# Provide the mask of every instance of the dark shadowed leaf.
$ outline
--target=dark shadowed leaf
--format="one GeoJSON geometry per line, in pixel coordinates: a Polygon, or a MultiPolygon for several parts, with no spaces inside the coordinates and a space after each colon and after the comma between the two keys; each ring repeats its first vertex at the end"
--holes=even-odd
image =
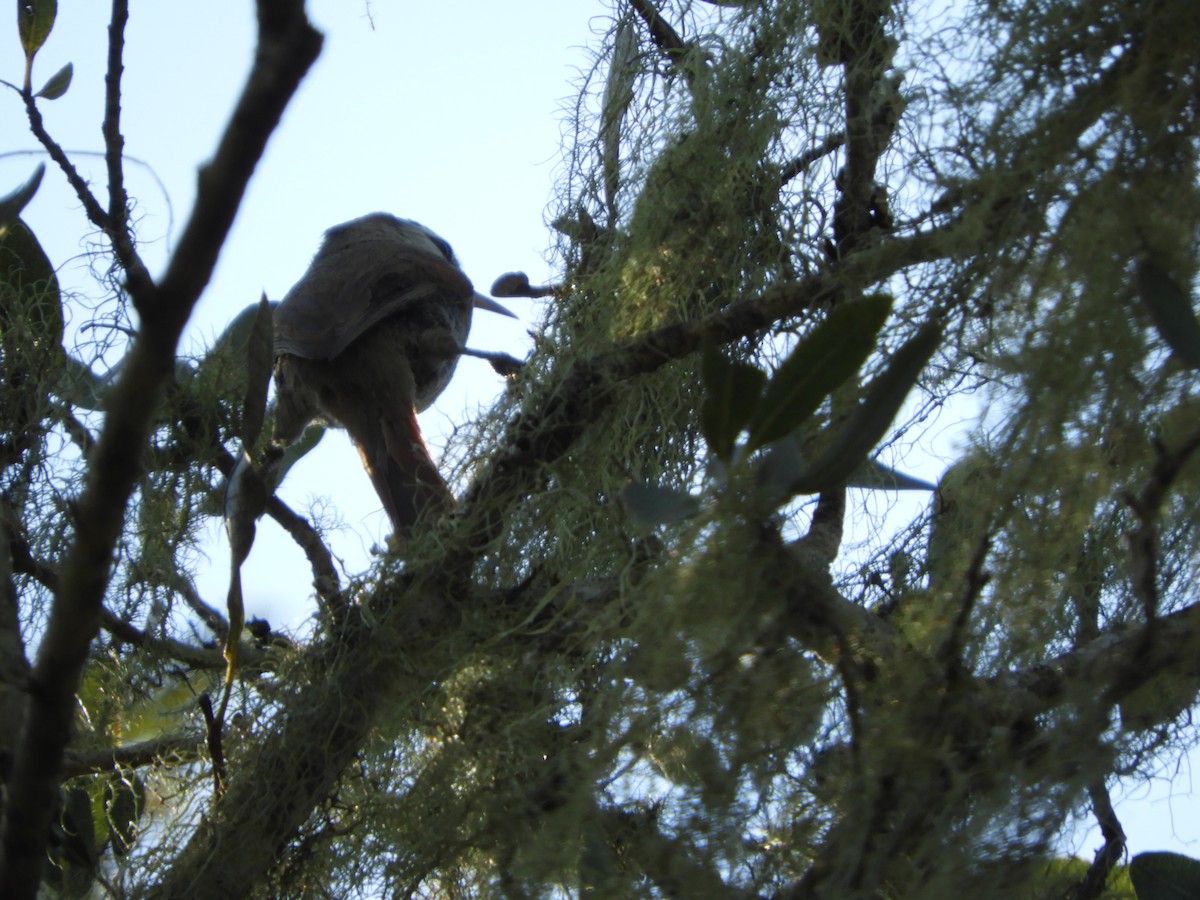
{"type": "Polygon", "coordinates": [[[140,816],[145,806],[145,785],[138,776],[132,774],[125,778],[113,778],[107,782],[104,803],[109,834],[113,850],[119,856],[123,856],[130,850],[137,835],[140,816]]]}
{"type": "Polygon", "coordinates": [[[29,179],[23,184],[12,192],[0,198],[0,229],[15,221],[20,213],[37,191],[44,174],[45,168],[44,164],[39,164],[29,179]]]}
{"type": "Polygon", "coordinates": [[[103,409],[108,392],[112,385],[112,378],[99,376],[86,364],[72,356],[65,355],[59,381],[55,389],[58,395],[72,405],[84,410],[94,411],[103,409]]]}
{"type": "Polygon", "coordinates": [[[76,786],[66,789],[64,793],[61,820],[64,853],[71,861],[79,865],[90,867],[95,865],[98,859],[98,854],[96,842],[91,797],[85,788],[76,786]]]}
{"type": "Polygon", "coordinates": [[[307,427],[299,439],[287,447],[277,463],[273,465],[270,473],[272,490],[281,482],[290,468],[317,445],[325,433],[325,428],[319,425],[312,424],[307,427]]]}
{"type": "Polygon", "coordinates": [[[868,459],[859,469],[854,472],[846,482],[847,486],[868,489],[896,491],[907,490],[932,491],[937,490],[937,485],[893,469],[873,459],[868,459]]]}
{"type": "MultiPolygon", "coordinates": [[[[236,355],[241,355],[245,353],[245,349],[257,324],[261,305],[261,301],[244,307],[218,336],[210,350],[210,354],[220,351],[231,351],[236,355]]],[[[268,303],[272,309],[278,304],[268,303]]]]}
{"type": "Polygon", "coordinates": [[[1200,324],[1197,320],[1190,295],[1166,269],[1154,260],[1148,258],[1139,262],[1136,271],[1137,288],[1140,296],[1150,314],[1156,328],[1162,338],[1180,360],[1190,368],[1200,369],[1200,324]]]}
{"type": "Polygon", "coordinates": [[[621,499],[635,520],[644,525],[653,526],[681,521],[697,514],[701,508],[698,499],[686,492],[640,484],[629,484],[621,491],[621,499]]]}
{"type": "Polygon", "coordinates": [[[841,425],[836,435],[812,464],[790,488],[795,493],[814,493],[845,483],[864,461],[866,456],[885,435],[908,394],[941,341],[941,329],[935,326],[927,326],[896,352],[888,366],[868,387],[861,403],[841,425]]]}
{"type": "Polygon", "coordinates": [[[747,450],[754,450],[780,438],[797,428],[815,412],[825,398],[859,369],[875,347],[877,336],[891,311],[892,298],[885,294],[871,294],[858,301],[837,306],[793,351],[774,374],[749,424],[750,435],[747,450]]]}
{"type": "Polygon", "coordinates": [[[1147,852],[1134,856],[1129,867],[1130,877],[1139,900],[1192,900],[1200,896],[1200,860],[1170,852],[1147,852]]]}
{"type": "Polygon", "coordinates": [[[264,419],[273,361],[273,322],[271,306],[264,292],[256,309],[247,340],[245,357],[247,374],[246,391],[244,396],[242,438],[245,446],[250,447],[257,441],[264,419]]]}
{"type": "Polygon", "coordinates": [[[73,74],[73,63],[67,63],[47,81],[35,96],[50,100],[58,99],[65,94],[70,85],[73,74]]]}
{"type": "Polygon", "coordinates": [[[56,381],[65,359],[62,343],[64,320],[61,295],[55,270],[36,237],[19,218],[0,226],[0,358],[26,376],[39,379],[47,391],[56,381]]]}
{"type": "Polygon", "coordinates": [[[11,317],[17,309],[23,316],[34,316],[39,323],[39,335],[57,341],[61,338],[62,322],[61,299],[56,272],[36,236],[20,219],[14,219],[5,224],[0,224],[0,284],[12,290],[18,299],[18,308],[11,307],[3,313],[5,318],[11,317]]]}
{"type": "Polygon", "coordinates": [[[701,408],[701,429],[706,442],[723,463],[729,463],[737,437],[748,422],[759,400],[766,377],[764,372],[749,364],[728,360],[718,348],[711,345],[705,348],[702,357],[702,374],[704,397],[701,408]]]}
{"type": "Polygon", "coordinates": [[[801,442],[798,432],[793,432],[775,442],[766,450],[757,470],[757,480],[759,488],[763,490],[768,498],[775,500],[789,498],[794,492],[792,487],[801,477],[805,470],[804,456],[800,446],[801,442]]]}

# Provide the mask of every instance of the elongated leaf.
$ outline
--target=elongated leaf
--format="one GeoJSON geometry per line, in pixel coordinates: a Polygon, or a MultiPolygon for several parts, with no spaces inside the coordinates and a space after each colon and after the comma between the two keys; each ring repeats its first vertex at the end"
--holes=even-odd
{"type": "Polygon", "coordinates": [[[56,344],[61,342],[63,323],[60,289],[54,268],[36,236],[19,218],[0,225],[0,286],[12,292],[0,314],[0,322],[10,324],[18,317],[26,319],[37,333],[29,336],[33,340],[48,340],[56,344]]]}
{"type": "Polygon", "coordinates": [[[937,490],[937,485],[891,468],[873,459],[868,459],[849,477],[846,483],[848,487],[890,491],[909,491],[913,490],[931,492],[937,490]]]}
{"type": "Polygon", "coordinates": [[[73,786],[63,791],[63,801],[60,820],[62,828],[64,853],[70,861],[77,865],[92,868],[98,863],[99,855],[95,835],[95,826],[91,798],[85,787],[73,786]]]}
{"type": "Polygon", "coordinates": [[[52,29],[55,20],[57,9],[56,0],[18,0],[18,22],[19,38],[27,58],[32,58],[44,44],[52,29]]]}
{"type": "Polygon", "coordinates": [[[837,307],[797,346],[772,377],[749,425],[750,434],[747,450],[751,451],[780,438],[797,428],[817,410],[824,398],[856,372],[866,360],[876,345],[877,336],[891,311],[892,298],[885,294],[873,294],[837,307]]]}
{"type": "Polygon", "coordinates": [[[290,468],[317,446],[325,432],[325,427],[311,423],[304,431],[299,439],[285,448],[282,455],[269,471],[270,485],[272,491],[280,484],[290,468]]]}
{"type": "Polygon", "coordinates": [[[698,513],[701,508],[698,499],[690,494],[670,489],[634,483],[626,486],[621,493],[621,499],[636,521],[644,525],[653,526],[681,521],[698,513]]]}
{"type": "Polygon", "coordinates": [[[49,100],[55,100],[64,95],[69,87],[73,76],[73,64],[67,63],[45,83],[35,96],[49,100]]]}
{"type": "Polygon", "coordinates": [[[242,440],[245,446],[250,448],[257,441],[264,419],[273,361],[273,322],[271,306],[264,292],[257,308],[247,342],[245,358],[246,362],[247,377],[243,408],[242,440]]]}
{"type": "Polygon", "coordinates": [[[139,777],[132,774],[126,777],[114,777],[105,782],[104,804],[105,818],[113,851],[117,856],[124,856],[130,850],[137,835],[139,821],[145,806],[145,785],[139,777]]]}
{"type": "Polygon", "coordinates": [[[1147,258],[1139,262],[1136,271],[1138,293],[1150,314],[1158,333],[1182,363],[1193,369],[1200,369],[1200,324],[1197,320],[1190,295],[1166,269],[1154,260],[1147,258]]]}
{"type": "Polygon", "coordinates": [[[729,464],[736,438],[749,421],[758,403],[766,377],[765,373],[752,365],[728,360],[718,348],[709,345],[703,352],[701,365],[704,396],[700,411],[702,434],[710,447],[723,463],[729,464]]]}
{"type": "Polygon", "coordinates": [[[634,98],[634,87],[638,73],[638,49],[637,32],[629,18],[624,18],[618,26],[613,54],[611,59],[601,115],[600,133],[606,204],[610,211],[615,209],[616,197],[620,182],[620,149],[621,127],[628,109],[634,98]]]}
{"type": "Polygon", "coordinates": [[[167,683],[152,695],[125,708],[119,713],[118,738],[120,743],[127,745],[157,738],[165,734],[181,731],[190,725],[195,712],[196,697],[219,682],[220,674],[209,670],[191,672],[186,681],[181,679],[167,683]]]}
{"type": "Polygon", "coordinates": [[[791,490],[795,493],[814,493],[843,484],[863,463],[867,455],[885,435],[901,406],[929,360],[940,344],[942,335],[939,326],[927,326],[896,352],[886,369],[868,387],[863,400],[858,407],[842,424],[838,432],[817,459],[793,484],[791,490]]]}
{"type": "Polygon", "coordinates": [[[1183,900],[1200,896],[1200,860],[1170,852],[1148,852],[1138,854],[1130,861],[1129,874],[1139,900],[1183,900]]]}
{"type": "Polygon", "coordinates": [[[45,165],[40,162],[32,176],[22,185],[12,192],[0,198],[0,230],[17,220],[20,213],[32,198],[40,185],[45,169],[45,165]]]}
{"type": "Polygon", "coordinates": [[[55,393],[72,405],[84,410],[96,411],[104,408],[108,393],[112,386],[112,379],[99,376],[86,364],[72,356],[65,354],[64,363],[57,383],[54,387],[55,393]]]}

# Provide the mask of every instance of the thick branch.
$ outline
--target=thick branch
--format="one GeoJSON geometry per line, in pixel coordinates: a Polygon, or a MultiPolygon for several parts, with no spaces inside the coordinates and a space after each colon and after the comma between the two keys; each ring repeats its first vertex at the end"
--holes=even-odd
{"type": "Polygon", "coordinates": [[[1180,446],[1173,450],[1162,450],[1151,472],[1149,480],[1138,496],[1130,498],[1130,503],[1140,524],[1129,536],[1133,592],[1142,604],[1148,619],[1154,619],[1158,610],[1158,522],[1161,506],[1178,474],[1200,446],[1200,428],[1196,428],[1180,446]]]}
{"type": "MultiPolygon", "coordinates": [[[[751,336],[840,294],[883,281],[907,267],[951,256],[965,258],[1004,243],[1017,225],[1003,210],[1024,191],[1021,179],[990,178],[956,222],[916,235],[886,238],[843,255],[831,267],[794,283],[779,286],[699,320],[671,325],[625,342],[604,353],[577,362],[512,420],[487,469],[472,483],[458,512],[446,524],[436,544],[445,549],[428,563],[380,584],[371,594],[372,610],[382,618],[368,625],[366,617],[346,616],[335,646],[328,647],[276,730],[265,738],[247,769],[233,772],[218,815],[205,821],[152,897],[240,897],[256,888],[285,847],[366,741],[375,718],[386,705],[393,717],[398,696],[414,702],[440,675],[427,660],[419,673],[395,650],[394,641],[402,634],[406,645],[432,640],[457,619],[453,604],[470,602],[469,585],[446,590],[445,578],[465,579],[476,561],[503,532],[505,512],[543,488],[548,464],[561,457],[613,401],[623,383],[696,352],[705,341],[724,343],[751,336]]],[[[852,647],[864,671],[879,661],[922,661],[887,623],[836,593],[824,566],[800,565],[780,548],[778,577],[788,599],[788,629],[807,645],[832,656],[852,647]]],[[[1081,116],[1070,123],[1082,130],[1081,116]]]]}
{"type": "Polygon", "coordinates": [[[1088,791],[1093,810],[1105,841],[1104,845],[1097,851],[1085,877],[1075,890],[1075,900],[1094,900],[1102,895],[1109,876],[1125,851],[1126,837],[1114,810],[1107,788],[1101,780],[1089,786],[1088,791]]]}
{"type": "MultiPolygon", "coordinates": [[[[149,650],[161,659],[172,659],[194,668],[220,671],[225,669],[226,665],[221,649],[200,647],[169,638],[154,637],[122,619],[106,608],[102,608],[102,627],[116,638],[129,644],[149,650]]],[[[253,668],[261,662],[261,652],[248,647],[243,649],[243,666],[253,668]],[[252,662],[245,654],[256,656],[252,662]]]]}
{"type": "Polygon", "coordinates": [[[261,2],[259,11],[260,37],[254,69],[212,163],[202,172],[196,207],[161,284],[139,306],[143,313],[142,326],[125,361],[124,370],[110,397],[104,427],[91,456],[85,486],[76,506],[75,536],[61,566],[59,587],[30,681],[31,704],[15,756],[3,826],[3,861],[0,877],[5,896],[19,900],[36,897],[45,855],[44,850],[74,712],[73,699],[91,643],[101,623],[102,600],[110,577],[113,550],[118,539],[164,382],[171,376],[178,337],[211,273],[248,181],[282,112],[319,50],[322,38],[308,24],[301,3],[261,2]]]}
{"type": "Polygon", "coordinates": [[[158,738],[130,745],[80,753],[68,752],[64,760],[63,774],[65,778],[101,773],[118,769],[138,768],[157,763],[165,757],[177,759],[198,759],[203,757],[204,735],[198,733],[158,738]]]}

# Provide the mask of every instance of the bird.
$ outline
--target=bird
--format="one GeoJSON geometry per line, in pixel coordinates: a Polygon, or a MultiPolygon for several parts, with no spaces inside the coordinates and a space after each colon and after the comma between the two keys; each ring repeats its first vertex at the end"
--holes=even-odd
{"type": "Polygon", "coordinates": [[[279,449],[296,441],[311,421],[324,421],[347,430],[399,539],[408,538],[419,517],[453,508],[454,500],[426,446],[416,416],[431,405],[448,384],[463,353],[474,307],[513,316],[506,308],[475,291],[448,242],[418,222],[376,212],[328,229],[311,265],[274,310],[274,376],[276,395],[272,443],[279,449]]]}

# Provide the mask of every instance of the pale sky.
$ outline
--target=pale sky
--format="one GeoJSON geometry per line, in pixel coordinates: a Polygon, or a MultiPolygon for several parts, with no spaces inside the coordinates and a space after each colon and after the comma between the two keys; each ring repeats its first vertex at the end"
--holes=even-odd
{"type": "MultiPolygon", "coordinates": [[[[477,289],[485,291],[499,273],[523,268],[535,284],[555,279],[545,253],[552,239],[545,219],[561,167],[559,152],[576,86],[592,63],[587,49],[610,15],[603,0],[528,0],[508,5],[485,0],[432,3],[379,0],[311,0],[310,17],[325,35],[324,50],[272,139],[252,183],[214,277],[185,335],[184,350],[197,351],[263,291],[278,300],[304,271],[326,227],[378,209],[421,221],[449,240],[477,289]]],[[[153,272],[161,270],[168,248],[193,201],[196,169],[210,156],[249,67],[255,29],[250,0],[214,0],[204,4],[171,0],[133,1],[126,37],[123,128],[127,154],[146,162],[163,187],[140,166],[127,167],[129,191],[138,203],[140,247],[153,272]]],[[[37,59],[34,81],[39,86],[66,62],[74,63],[74,81],[65,97],[41,105],[48,129],[67,150],[100,152],[108,5],[91,0],[60,0],[56,28],[37,59]]],[[[351,572],[361,572],[369,562],[368,548],[388,534],[387,521],[347,438],[332,434],[292,472],[279,494],[300,512],[324,497],[348,526],[330,535],[330,545],[351,572]]],[[[247,613],[268,618],[274,627],[299,628],[312,615],[311,576],[303,555],[270,522],[264,522],[245,573],[247,613]]],[[[1187,759],[1182,770],[1117,806],[1133,852],[1166,848],[1200,857],[1200,812],[1187,759]]],[[[52,165],[25,217],[60,270],[63,286],[97,295],[80,254],[97,240],[63,178],[52,165]]],[[[465,359],[449,389],[421,419],[435,457],[446,429],[490,402],[502,386],[485,362],[465,359]]],[[[524,332],[540,319],[536,300],[509,301],[520,322],[477,313],[469,344],[524,356],[530,343],[524,332]]],[[[0,154],[35,149],[18,97],[0,90],[0,154]]],[[[19,83],[23,66],[13,14],[0,17],[0,78],[19,83]]],[[[224,541],[213,540],[210,569],[200,586],[209,603],[222,607],[228,559],[224,541]]],[[[0,195],[25,181],[40,155],[0,155],[0,195]]],[[[101,161],[75,156],[103,199],[101,161]]],[[[1069,846],[1088,858],[1100,841],[1095,831],[1069,846]]]]}
{"type": "MultiPolygon", "coordinates": [[[[263,291],[279,300],[304,271],[326,228],[378,209],[421,221],[449,240],[477,289],[485,291],[502,272],[522,268],[536,284],[553,278],[546,254],[552,238],[545,219],[559,167],[561,137],[576,83],[591,64],[592,20],[608,14],[600,0],[543,0],[507,5],[477,0],[442,4],[321,0],[309,4],[311,19],[326,36],[323,49],[261,160],[215,274],[183,339],[184,350],[199,351],[263,291]]],[[[147,163],[163,187],[141,166],[127,166],[129,189],[138,204],[140,247],[153,271],[161,271],[168,247],[193,203],[196,170],[211,154],[250,65],[254,35],[253,4],[245,0],[199,3],[133,2],[126,37],[123,124],[127,154],[147,163]]],[[[36,60],[34,81],[39,85],[67,61],[74,64],[74,81],[63,99],[41,103],[48,130],[68,150],[100,151],[108,4],[61,0],[54,30],[36,60]]],[[[341,433],[331,434],[292,471],[280,494],[301,513],[324,497],[348,526],[329,538],[335,553],[356,573],[368,566],[370,546],[386,537],[390,529],[349,441],[341,433]]],[[[275,627],[299,627],[312,613],[309,569],[298,549],[269,521],[264,523],[245,573],[249,613],[267,617],[275,627]]],[[[84,261],[71,262],[95,237],[63,177],[52,165],[25,217],[57,265],[64,285],[95,293],[84,261]]],[[[436,457],[443,432],[492,400],[503,385],[485,362],[464,358],[451,386],[421,420],[436,457]]],[[[469,345],[525,356],[540,312],[536,300],[510,302],[520,321],[476,314],[469,345]]],[[[17,95],[6,89],[0,97],[0,151],[34,148],[17,95]]],[[[18,83],[21,58],[13,15],[0,23],[0,76],[18,83]]],[[[23,182],[41,156],[0,156],[0,194],[23,182]]],[[[216,573],[201,586],[215,606],[223,603],[227,551],[223,545],[212,548],[216,573]]],[[[76,157],[104,202],[101,159],[76,157]]]]}

